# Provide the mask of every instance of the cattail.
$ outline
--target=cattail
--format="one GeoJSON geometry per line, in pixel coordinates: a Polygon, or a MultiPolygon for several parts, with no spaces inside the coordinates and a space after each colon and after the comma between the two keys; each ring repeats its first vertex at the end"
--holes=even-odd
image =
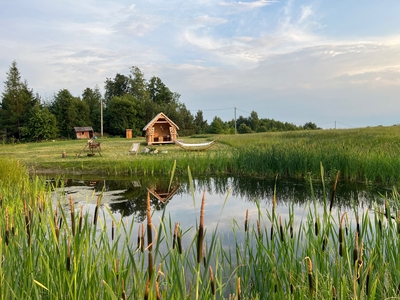
{"type": "Polygon", "coordinates": [[[6,207],[5,216],[6,225],[5,238],[5,242],[7,246],[9,242],[9,220],[8,211],[8,207],[6,207]]]}
{"type": "Polygon", "coordinates": [[[70,239],[68,236],[67,247],[67,251],[66,266],[67,271],[70,271],[71,256],[70,249],[70,239]]]}
{"type": "Polygon", "coordinates": [[[293,220],[290,220],[290,236],[292,240],[294,236],[293,224],[293,220]]]}
{"type": "Polygon", "coordinates": [[[275,268],[273,273],[274,287],[274,293],[277,293],[277,288],[278,290],[277,285],[277,277],[276,270],[275,268]]]}
{"type": "Polygon", "coordinates": [[[371,265],[368,269],[366,280],[366,286],[365,290],[367,297],[369,294],[369,289],[370,277],[371,267],[372,269],[371,265]]]}
{"type": "Polygon", "coordinates": [[[178,222],[175,223],[175,224],[173,236],[173,240],[172,249],[175,249],[176,240],[178,229],[178,222]]]}
{"type": "Polygon", "coordinates": [[[153,273],[153,266],[152,247],[153,242],[152,235],[152,226],[151,213],[150,196],[150,192],[148,192],[147,197],[147,236],[148,244],[147,248],[149,252],[148,255],[148,267],[149,281],[152,277],[153,273]]]}
{"type": "Polygon", "coordinates": [[[245,221],[244,224],[245,232],[248,232],[248,208],[246,211],[245,221]]]}
{"type": "Polygon", "coordinates": [[[271,236],[270,235],[271,242],[273,239],[274,230],[273,227],[273,223],[271,223],[271,228],[270,232],[271,236]]]}
{"type": "Polygon", "coordinates": [[[283,227],[282,222],[282,218],[280,215],[280,234],[281,242],[284,242],[284,238],[283,227]]]}
{"type": "Polygon", "coordinates": [[[257,224],[257,228],[258,236],[260,239],[261,235],[261,232],[260,223],[258,219],[256,222],[257,224]]]}
{"type": "Polygon", "coordinates": [[[339,176],[340,172],[339,170],[336,175],[334,186],[331,196],[330,209],[330,213],[332,213],[333,206],[336,190],[339,176]]]}
{"type": "Polygon", "coordinates": [[[311,296],[312,298],[314,294],[314,288],[312,272],[312,262],[310,258],[308,256],[304,258],[307,259],[308,263],[308,274],[309,288],[311,296]]]}
{"type": "Polygon", "coordinates": [[[59,220],[59,228],[62,228],[63,219],[62,215],[60,215],[59,220]]]}
{"type": "Polygon", "coordinates": [[[70,201],[69,199],[70,205],[71,221],[71,225],[72,235],[75,236],[75,220],[74,203],[71,195],[70,197],[70,201]]]}
{"type": "Polygon", "coordinates": [[[82,230],[83,216],[83,206],[81,206],[79,218],[79,226],[78,224],[79,228],[79,232],[80,234],[82,230]]]}
{"type": "Polygon", "coordinates": [[[31,243],[31,236],[30,227],[30,223],[29,212],[28,214],[26,199],[24,202],[24,211],[25,219],[26,229],[28,240],[28,245],[32,244],[31,243]]]}
{"type": "Polygon", "coordinates": [[[114,265],[116,277],[117,282],[118,281],[119,275],[119,259],[117,258],[116,257],[114,265]]]}
{"type": "Polygon", "coordinates": [[[113,242],[114,240],[114,220],[112,220],[111,232],[111,236],[113,242]]]}
{"type": "Polygon", "coordinates": [[[150,279],[146,282],[145,292],[144,299],[147,300],[149,299],[149,293],[150,279]]]}
{"type": "Polygon", "coordinates": [[[344,213],[343,214],[341,218],[339,232],[339,243],[343,243],[343,224],[342,226],[344,219],[344,218],[347,213],[346,212],[344,213]]]}
{"type": "Polygon", "coordinates": [[[318,220],[318,216],[317,219],[315,221],[314,228],[315,226],[314,230],[315,228],[315,234],[317,237],[319,233],[318,220]]]}
{"type": "Polygon", "coordinates": [[[385,214],[384,214],[388,221],[390,221],[389,210],[389,203],[387,199],[385,202],[385,214]]]}
{"type": "Polygon", "coordinates": [[[15,229],[14,222],[14,218],[15,217],[11,216],[11,232],[14,237],[15,235],[15,229]]]}
{"type": "Polygon", "coordinates": [[[205,268],[207,267],[206,256],[206,243],[204,243],[202,257],[203,255],[203,263],[205,268]]]}
{"type": "Polygon", "coordinates": [[[294,292],[294,288],[292,280],[292,275],[293,274],[289,273],[289,277],[290,289],[290,294],[293,294],[294,292]]]}
{"type": "Polygon", "coordinates": [[[124,280],[122,277],[121,287],[122,285],[122,293],[121,298],[122,300],[126,300],[127,298],[124,286],[124,280]]]}
{"type": "Polygon", "coordinates": [[[241,298],[241,288],[240,281],[240,277],[238,277],[237,282],[237,299],[240,300],[241,298]]]}
{"type": "Polygon", "coordinates": [[[145,232],[144,228],[144,224],[142,222],[141,231],[141,235],[140,242],[141,252],[144,252],[144,230],[145,232]]]}
{"type": "Polygon", "coordinates": [[[213,273],[212,268],[213,267],[209,266],[210,283],[210,286],[212,295],[215,295],[215,285],[213,273]]]}
{"type": "Polygon", "coordinates": [[[356,230],[358,233],[359,234],[360,234],[360,230],[359,215],[357,210],[356,212],[356,230]]]}
{"type": "Polygon", "coordinates": [[[332,300],[336,300],[337,298],[336,289],[333,285],[332,287],[332,300]]]}
{"type": "Polygon", "coordinates": [[[177,236],[178,250],[179,254],[182,254],[182,247],[181,236],[179,228],[177,232],[177,236]]]}
{"type": "Polygon", "coordinates": [[[327,241],[327,237],[325,234],[322,242],[322,251],[324,252],[326,248],[327,241]]]}
{"type": "Polygon", "coordinates": [[[205,195],[205,191],[204,191],[202,199],[200,214],[200,220],[198,232],[197,247],[197,263],[200,264],[202,257],[203,242],[204,236],[204,213],[205,195]]]}
{"type": "Polygon", "coordinates": [[[97,224],[98,212],[101,200],[101,194],[98,195],[98,196],[96,205],[94,215],[93,223],[96,227],[97,224]]]}

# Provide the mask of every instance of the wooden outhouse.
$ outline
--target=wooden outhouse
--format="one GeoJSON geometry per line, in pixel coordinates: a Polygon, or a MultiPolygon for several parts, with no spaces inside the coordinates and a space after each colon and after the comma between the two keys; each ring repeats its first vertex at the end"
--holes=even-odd
{"type": "Polygon", "coordinates": [[[173,143],[177,138],[177,131],[180,128],[163,113],[161,112],[153,118],[143,129],[146,133],[146,140],[148,145],[173,143]]]}
{"type": "Polygon", "coordinates": [[[91,127],[74,127],[75,132],[77,140],[78,139],[89,139],[93,138],[94,134],[93,128],[91,127]]]}

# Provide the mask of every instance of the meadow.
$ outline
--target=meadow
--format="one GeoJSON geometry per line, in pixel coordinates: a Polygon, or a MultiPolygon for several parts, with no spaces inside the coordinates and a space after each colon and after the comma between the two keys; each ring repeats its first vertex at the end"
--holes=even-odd
{"type": "MultiPolygon", "coordinates": [[[[76,207],[71,196],[68,208],[52,200],[50,187],[39,176],[30,177],[27,168],[16,160],[0,158],[0,299],[394,299],[400,296],[399,248],[400,220],[399,195],[395,190],[382,207],[374,206],[370,210],[360,211],[358,207],[339,213],[334,211],[338,172],[332,190],[327,192],[323,200],[323,214],[316,213],[319,202],[313,201],[306,206],[309,215],[298,226],[294,226],[293,206],[288,206],[289,215],[286,219],[277,213],[275,195],[271,210],[263,210],[258,205],[258,218],[249,220],[247,212],[243,212],[243,219],[232,222],[233,246],[226,247],[218,230],[207,232],[207,195],[193,201],[199,207],[197,217],[191,228],[181,228],[178,220],[172,220],[167,214],[153,221],[149,195],[147,199],[147,220],[139,226],[138,232],[132,230],[135,223],[115,218],[106,206],[102,205],[102,196],[98,195],[95,213],[83,212],[82,207],[76,207]],[[103,220],[107,217],[112,219],[111,225],[103,220]],[[263,226],[265,218],[271,227],[263,226]]],[[[172,168],[170,172],[173,179],[176,169],[172,168]]],[[[323,183],[323,168],[320,174],[323,183]]]]}
{"type": "MultiPolygon", "coordinates": [[[[82,140],[48,141],[39,143],[0,144],[0,157],[4,157],[17,159],[34,173],[41,173],[45,172],[117,175],[150,174],[169,174],[172,165],[176,160],[178,174],[186,174],[190,165],[193,174],[230,174],[263,177],[274,177],[278,174],[283,177],[307,178],[310,176],[319,179],[320,165],[323,164],[326,178],[332,179],[339,170],[341,180],[386,183],[395,183],[399,180],[400,160],[400,128],[396,126],[352,129],[283,132],[234,135],[221,135],[218,143],[207,151],[199,152],[188,152],[174,145],[155,145],[149,148],[158,150],[158,154],[149,154],[129,155],[129,150],[132,142],[141,142],[140,150],[147,146],[143,138],[126,139],[122,138],[101,138],[102,156],[97,154],[89,158],[87,150],[77,157],[88,141],[82,140]],[[62,158],[63,150],[67,156],[62,158]]],[[[213,140],[216,136],[181,137],[187,144],[213,140]]]]}

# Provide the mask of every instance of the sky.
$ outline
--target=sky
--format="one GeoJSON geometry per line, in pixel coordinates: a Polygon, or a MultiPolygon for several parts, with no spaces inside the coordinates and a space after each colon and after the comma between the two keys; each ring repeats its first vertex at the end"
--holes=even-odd
{"type": "MultiPolygon", "coordinates": [[[[81,96],[84,89],[98,87],[103,91],[106,78],[114,78],[117,73],[128,75],[132,66],[138,67],[148,80],[154,76],[159,77],[172,91],[181,94],[180,100],[194,115],[201,109],[209,124],[216,115],[226,122],[240,116],[247,118],[253,110],[259,117],[301,125],[311,121],[321,128],[352,128],[400,124],[400,0],[368,1],[331,1],[327,0],[305,1],[290,0],[286,1],[258,0],[253,1],[205,0],[192,1],[170,0],[129,1],[125,0],[2,0],[0,4],[0,79],[3,84],[14,59],[24,81],[47,102],[60,90],[67,89],[75,96],[81,96]]],[[[2,83],[0,92],[5,91],[2,83]]]]}

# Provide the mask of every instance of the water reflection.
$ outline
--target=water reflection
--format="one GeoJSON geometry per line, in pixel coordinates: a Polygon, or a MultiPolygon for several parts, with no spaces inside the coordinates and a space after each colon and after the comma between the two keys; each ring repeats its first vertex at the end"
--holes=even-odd
{"type": "MultiPolygon", "coordinates": [[[[55,180],[54,186],[63,185],[62,192],[64,196],[72,195],[75,202],[87,202],[99,193],[103,193],[102,203],[107,203],[112,212],[123,217],[133,216],[136,222],[142,222],[146,216],[146,198],[149,190],[151,194],[152,210],[160,211],[173,200],[182,203],[192,202],[191,188],[188,179],[180,178],[170,182],[169,178],[161,177],[114,178],[110,179],[79,178],[71,176],[69,179],[55,180]]],[[[334,182],[326,182],[325,187],[319,182],[310,182],[303,180],[269,180],[246,177],[200,177],[193,181],[193,187],[197,198],[205,190],[208,198],[215,196],[223,199],[230,191],[229,207],[235,210],[237,201],[253,203],[257,201],[265,207],[270,206],[276,188],[276,197],[278,206],[286,207],[290,204],[295,204],[300,207],[306,203],[314,200],[322,204],[325,200],[329,202],[334,182]]],[[[334,203],[335,209],[346,209],[356,207],[367,208],[376,203],[381,204],[383,200],[380,195],[390,193],[389,187],[362,184],[358,183],[339,183],[334,203]]],[[[176,203],[178,210],[180,204],[176,203]]]]}

